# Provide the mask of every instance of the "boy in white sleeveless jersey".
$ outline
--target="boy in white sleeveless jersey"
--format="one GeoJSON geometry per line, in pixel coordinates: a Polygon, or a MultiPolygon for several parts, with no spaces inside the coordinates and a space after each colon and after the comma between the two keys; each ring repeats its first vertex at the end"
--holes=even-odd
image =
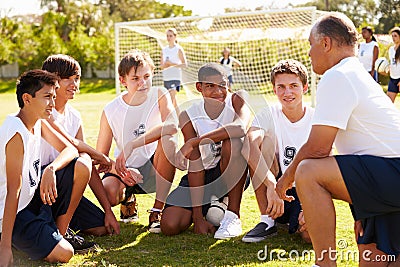
{"type": "MultiPolygon", "coordinates": [[[[43,259],[50,262],[68,262],[73,255],[74,250],[71,244],[60,233],[64,233],[74,210],[69,210],[67,215],[63,209],[63,205],[69,208],[64,199],[72,199],[71,191],[59,190],[58,179],[67,176],[88,178],[81,183],[87,183],[90,170],[80,159],[76,159],[78,152],[67,140],[60,135],[45,121],[51,114],[54,104],[55,92],[59,86],[58,77],[54,74],[41,70],[34,70],[24,73],[17,82],[17,98],[20,109],[18,113],[8,116],[0,129],[0,228],[1,235],[0,248],[0,266],[12,266],[13,258],[11,246],[26,253],[33,260],[43,259]],[[42,137],[61,153],[40,174],[40,146],[42,137]],[[58,215],[51,210],[53,206],[60,206],[58,215]]],[[[79,185],[74,184],[72,190],[80,190],[79,185]]]]}
{"type": "MultiPolygon", "coordinates": [[[[50,56],[43,62],[42,69],[57,74],[60,78],[60,87],[56,92],[57,95],[52,113],[48,120],[51,126],[55,129],[74,145],[80,153],[80,157],[89,165],[92,165],[92,159],[103,167],[107,167],[104,171],[109,171],[112,165],[112,161],[108,157],[92,148],[84,142],[83,124],[80,113],[67,102],[75,98],[75,95],[79,90],[81,74],[81,69],[79,63],[73,58],[67,55],[59,54],[50,56]]],[[[84,233],[98,236],[108,234],[118,234],[121,230],[112,210],[102,183],[96,168],[93,167],[89,184],[94,194],[103,208],[104,212],[89,200],[83,196],[78,205],[72,218],[69,227],[74,231],[69,231],[73,237],[73,232],[79,231],[84,233]]],[[[45,167],[54,160],[59,153],[49,144],[44,140],[42,140],[41,157],[41,165],[45,167]]]]}
{"type": "Polygon", "coordinates": [[[259,242],[278,232],[275,223],[275,218],[278,223],[289,224],[289,234],[300,232],[303,238],[309,241],[301,211],[301,205],[297,196],[295,186],[291,189],[290,194],[296,200],[283,203],[275,191],[276,179],[287,169],[299,148],[306,142],[311,128],[311,120],[314,112],[313,108],[304,105],[302,97],[308,88],[308,77],[307,70],[303,64],[295,60],[280,60],[271,70],[271,80],[274,91],[279,101],[278,105],[267,107],[257,114],[246,136],[242,152],[248,162],[256,197],[261,214],[260,222],[242,238],[243,242],[259,242]],[[275,153],[277,161],[273,161],[275,153]],[[301,228],[299,223],[303,224],[301,228]]]}
{"type": "Polygon", "coordinates": [[[97,147],[98,151],[108,155],[110,151],[112,140],[116,142],[115,156],[117,157],[115,170],[104,175],[103,184],[112,207],[121,203],[121,220],[137,220],[137,215],[135,194],[140,194],[156,192],[156,198],[153,206],[150,210],[148,231],[159,234],[161,213],[175,173],[175,168],[172,163],[176,148],[175,141],[173,136],[177,131],[177,120],[171,98],[165,88],[152,87],[152,78],[155,67],[153,61],[147,53],[137,50],[125,54],[118,67],[120,83],[128,89],[115,99],[105,106],[101,119],[97,147]]]}
{"type": "Polygon", "coordinates": [[[239,215],[241,198],[247,174],[247,164],[241,153],[242,142],[241,138],[245,135],[250,118],[250,111],[245,102],[245,92],[229,93],[229,82],[225,69],[218,63],[208,63],[200,68],[198,74],[197,90],[202,94],[203,98],[181,113],[179,119],[185,143],[177,154],[176,161],[177,167],[185,170],[189,159],[188,174],[181,179],[180,186],[171,193],[167,200],[167,204],[162,217],[161,228],[163,233],[167,235],[176,235],[184,231],[194,222],[194,232],[199,234],[215,233],[214,237],[218,239],[224,239],[238,236],[243,232],[239,215]],[[219,227],[216,233],[214,226],[205,219],[212,194],[220,198],[228,195],[229,201],[227,209],[219,227]]]}

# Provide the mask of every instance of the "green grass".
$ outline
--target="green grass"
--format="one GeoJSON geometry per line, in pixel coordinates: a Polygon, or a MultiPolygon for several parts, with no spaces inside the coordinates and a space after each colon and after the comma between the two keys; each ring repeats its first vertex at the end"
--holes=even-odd
{"type": "MultiPolygon", "coordinates": [[[[296,235],[289,235],[286,229],[280,228],[277,236],[271,238],[264,242],[253,244],[246,244],[240,241],[241,237],[236,238],[226,241],[218,241],[209,236],[194,235],[192,228],[178,236],[170,237],[154,234],[149,234],[146,230],[148,217],[146,210],[152,207],[155,195],[139,195],[137,199],[139,204],[139,223],[121,224],[121,234],[117,236],[95,237],[89,236],[85,237],[96,242],[102,247],[100,252],[74,256],[69,263],[63,266],[310,266],[313,262],[306,259],[297,258],[287,261],[277,259],[277,252],[286,252],[283,257],[288,259],[290,250],[293,257],[296,250],[300,255],[303,251],[313,249],[310,245],[305,243],[296,235]],[[258,260],[257,253],[268,249],[268,255],[272,252],[273,257],[264,261],[258,260]]],[[[90,145],[95,146],[99,125],[99,119],[104,105],[115,97],[114,89],[100,89],[98,93],[83,93],[78,96],[70,103],[81,112],[87,141],[90,145]]],[[[353,221],[347,204],[340,201],[335,201],[337,212],[337,239],[345,240],[349,246],[342,251],[356,251],[357,247],[354,241],[353,226],[353,221]]],[[[241,209],[241,216],[243,227],[243,234],[252,228],[259,220],[259,213],[253,190],[251,186],[244,194],[241,209]]],[[[0,124],[7,114],[18,111],[14,93],[2,93],[0,99],[0,124]]],[[[31,261],[21,253],[14,251],[14,261],[16,266],[51,266],[43,261],[31,261]]],[[[254,96],[251,101],[256,112],[265,102],[262,97],[254,96]]],[[[358,266],[355,261],[338,261],[339,266],[358,266]]],[[[91,191],[87,190],[85,195],[98,204],[91,191]]],[[[181,104],[185,99],[185,94],[180,92],[178,100],[181,104]]],[[[175,183],[179,181],[184,172],[178,171],[176,176],[175,183]]],[[[118,219],[119,213],[119,208],[114,206],[113,210],[118,219]]],[[[7,86],[0,82],[0,90],[7,86]]],[[[93,82],[89,87],[93,89],[97,83],[93,82]]]]}

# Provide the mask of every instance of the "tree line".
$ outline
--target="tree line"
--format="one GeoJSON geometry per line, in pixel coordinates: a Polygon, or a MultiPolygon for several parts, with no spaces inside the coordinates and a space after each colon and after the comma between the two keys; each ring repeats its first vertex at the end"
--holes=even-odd
{"type": "MultiPolygon", "coordinates": [[[[41,6],[48,11],[40,15],[19,16],[9,17],[5,14],[0,14],[0,65],[17,62],[21,72],[28,69],[38,68],[48,55],[56,53],[63,53],[71,55],[79,61],[84,71],[91,67],[98,69],[105,69],[113,65],[115,48],[114,39],[114,23],[119,22],[193,15],[191,10],[184,10],[183,6],[160,3],[155,0],[83,0],[79,1],[67,0],[41,0],[41,6]]],[[[317,6],[318,10],[340,11],[346,13],[354,22],[360,28],[366,25],[374,26],[376,33],[386,33],[400,21],[400,0],[381,0],[377,2],[373,0],[314,0],[300,6],[317,6]]],[[[246,10],[226,9],[225,12],[240,11],[246,10]]],[[[272,8],[274,6],[264,6],[256,9],[272,8]]]]}

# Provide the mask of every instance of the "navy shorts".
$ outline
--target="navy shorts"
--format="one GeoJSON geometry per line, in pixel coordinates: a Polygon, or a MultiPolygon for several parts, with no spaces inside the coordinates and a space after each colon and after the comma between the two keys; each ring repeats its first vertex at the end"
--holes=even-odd
{"type": "Polygon", "coordinates": [[[33,198],[26,208],[22,210],[17,214],[13,231],[12,243],[14,247],[26,253],[31,259],[36,260],[46,258],[63,237],[59,232],[55,223],[56,218],[61,215],[65,214],[69,204],[71,195],[74,170],[76,159],[75,159],[62,169],[56,172],[57,191],[58,195],[56,201],[52,206],[44,205],[40,197],[40,183],[34,194],[33,198]]]}
{"type": "Polygon", "coordinates": [[[231,86],[234,82],[233,79],[233,75],[229,75],[228,78],[228,80],[231,86]]]}
{"type": "Polygon", "coordinates": [[[289,196],[293,196],[295,198],[294,200],[290,202],[288,201],[284,201],[284,214],[276,219],[276,223],[277,222],[281,224],[289,224],[288,232],[291,234],[296,233],[299,227],[298,217],[302,209],[295,187],[292,188],[287,190],[286,194],[289,196]]]}
{"type": "MultiPolygon", "coordinates": [[[[218,179],[221,175],[220,165],[218,162],[218,165],[211,169],[205,170],[204,185],[208,185],[205,187],[204,191],[202,211],[204,217],[207,213],[208,209],[210,205],[211,196],[214,195],[222,199],[226,194],[226,186],[222,179],[218,179]],[[212,183],[212,186],[209,185],[212,183]]],[[[190,188],[187,174],[182,177],[178,187],[171,192],[168,196],[166,200],[165,209],[171,206],[176,206],[181,207],[188,210],[192,210],[192,205],[190,188]]]]}
{"type": "Polygon", "coordinates": [[[390,78],[388,85],[388,91],[391,92],[395,93],[399,93],[399,89],[398,84],[400,82],[400,78],[398,79],[394,79],[390,78]]]}
{"type": "Polygon", "coordinates": [[[126,188],[125,195],[125,199],[129,199],[129,197],[133,194],[147,194],[156,192],[156,171],[153,164],[154,158],[154,154],[144,165],[138,168],[137,168],[143,177],[143,183],[130,186],[127,185],[123,182],[121,177],[116,174],[112,173],[105,173],[102,179],[104,179],[110,176],[114,177],[121,181],[121,182],[125,184],[126,188]]]}
{"type": "Polygon", "coordinates": [[[164,81],[164,87],[169,90],[173,89],[177,91],[178,92],[180,91],[181,85],[181,81],[177,80],[171,80],[169,81],[164,81]]]}
{"type": "Polygon", "coordinates": [[[376,243],[378,249],[390,255],[400,255],[400,249],[400,216],[400,198],[397,191],[400,187],[400,158],[386,158],[367,155],[341,155],[335,157],[341,172],[348,191],[352,200],[353,214],[355,220],[361,220],[364,228],[364,236],[357,239],[359,244],[365,244],[376,243]]]}

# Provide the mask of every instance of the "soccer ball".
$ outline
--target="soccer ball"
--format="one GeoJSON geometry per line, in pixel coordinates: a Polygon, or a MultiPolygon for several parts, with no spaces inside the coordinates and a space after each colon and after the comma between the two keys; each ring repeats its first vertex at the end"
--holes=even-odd
{"type": "Polygon", "coordinates": [[[377,59],[375,63],[375,69],[378,73],[383,74],[387,74],[389,72],[389,68],[390,64],[388,60],[384,57],[381,57],[377,59]]]}
{"type": "Polygon", "coordinates": [[[206,215],[206,220],[212,224],[217,227],[220,226],[220,223],[224,217],[225,211],[227,209],[228,203],[228,197],[224,197],[222,202],[220,202],[218,197],[214,195],[212,196],[211,197],[211,203],[206,215]]]}

